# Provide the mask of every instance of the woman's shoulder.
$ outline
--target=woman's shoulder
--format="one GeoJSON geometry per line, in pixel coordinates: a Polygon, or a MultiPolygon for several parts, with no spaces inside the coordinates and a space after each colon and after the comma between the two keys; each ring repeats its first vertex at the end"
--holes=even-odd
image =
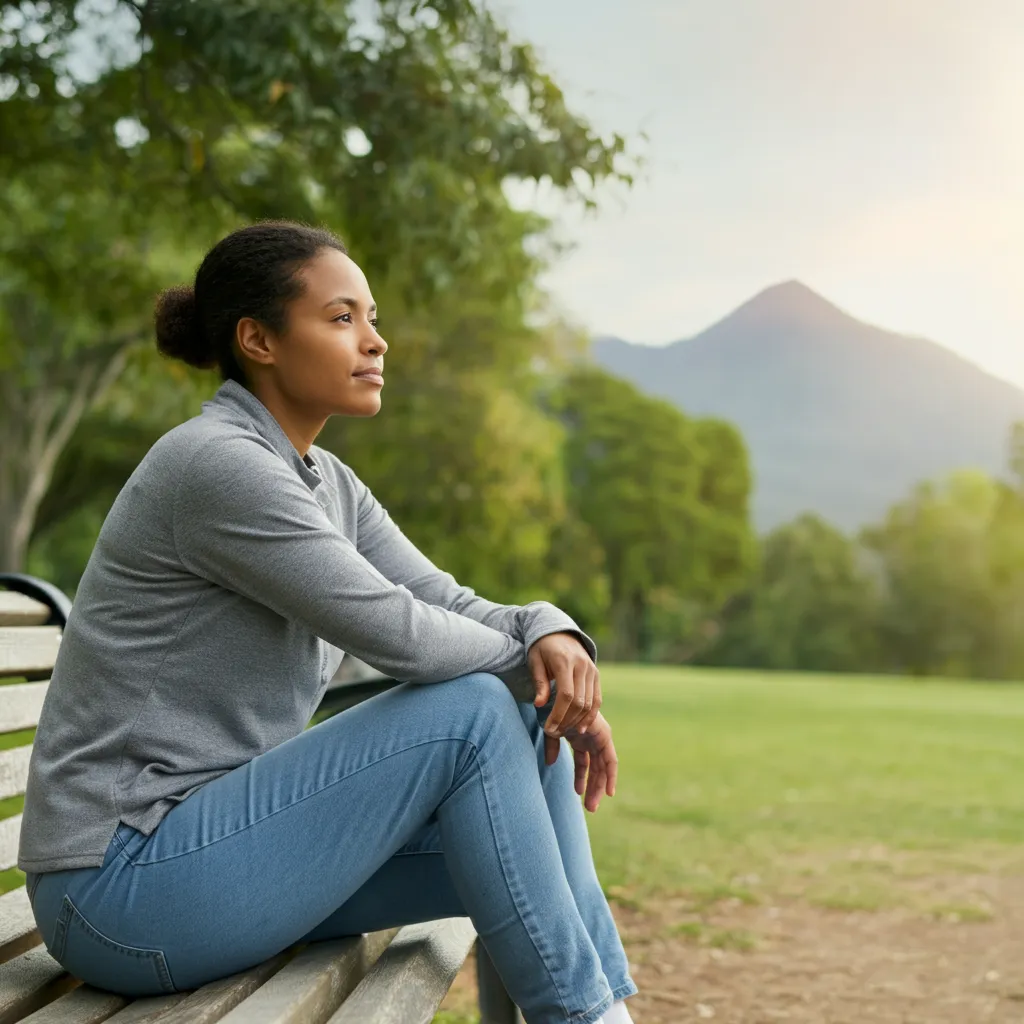
{"type": "Polygon", "coordinates": [[[187,486],[188,482],[248,476],[254,472],[263,473],[273,469],[280,461],[273,448],[260,434],[244,425],[203,413],[173,428],[158,439],[141,462],[137,472],[150,478],[163,479],[176,489],[187,486]]]}

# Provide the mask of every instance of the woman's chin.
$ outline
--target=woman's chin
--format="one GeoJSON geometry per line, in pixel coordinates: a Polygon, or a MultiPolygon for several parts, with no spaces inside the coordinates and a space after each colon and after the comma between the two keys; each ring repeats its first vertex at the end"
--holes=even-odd
{"type": "Polygon", "coordinates": [[[382,403],[379,394],[347,403],[336,411],[338,415],[353,417],[373,417],[380,411],[382,403]]]}

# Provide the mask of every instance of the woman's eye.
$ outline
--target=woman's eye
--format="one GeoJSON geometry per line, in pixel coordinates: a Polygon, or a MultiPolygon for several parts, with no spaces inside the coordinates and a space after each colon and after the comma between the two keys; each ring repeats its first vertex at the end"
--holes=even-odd
{"type": "Polygon", "coordinates": [[[337,317],[333,318],[332,322],[351,322],[351,312],[346,312],[341,314],[337,317]]]}
{"type": "Polygon", "coordinates": [[[370,323],[374,330],[378,329],[380,321],[379,318],[370,318],[370,323]]]}

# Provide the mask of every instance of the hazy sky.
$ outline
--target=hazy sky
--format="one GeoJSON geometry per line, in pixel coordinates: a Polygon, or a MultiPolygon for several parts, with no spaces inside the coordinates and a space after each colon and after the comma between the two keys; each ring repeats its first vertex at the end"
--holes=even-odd
{"type": "Polygon", "coordinates": [[[942,343],[1024,386],[1024,0],[491,0],[518,37],[532,41],[574,106],[603,130],[650,138],[635,145],[648,164],[632,192],[609,191],[596,218],[563,218],[563,234],[578,245],[547,280],[563,309],[591,331],[660,344],[696,333],[769,284],[796,277],[859,318],[942,343]]]}

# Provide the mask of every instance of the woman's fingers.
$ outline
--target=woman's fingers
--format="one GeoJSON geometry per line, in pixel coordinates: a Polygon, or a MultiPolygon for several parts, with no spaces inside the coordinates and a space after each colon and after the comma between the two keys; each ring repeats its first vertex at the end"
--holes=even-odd
{"type": "Polygon", "coordinates": [[[585,807],[592,812],[596,811],[604,794],[606,774],[599,758],[593,758],[591,765],[591,769],[588,780],[585,801],[585,807]]]}
{"type": "Polygon", "coordinates": [[[560,737],[568,726],[565,721],[566,717],[572,710],[575,693],[574,674],[574,661],[564,654],[551,656],[547,661],[548,673],[554,675],[556,688],[556,696],[553,708],[548,717],[545,727],[546,734],[560,737]]]}
{"type": "Polygon", "coordinates": [[[590,755],[585,751],[574,751],[575,769],[575,783],[574,787],[576,792],[579,796],[583,796],[587,782],[590,765],[590,755]]]}
{"type": "Polygon", "coordinates": [[[547,704],[550,699],[551,690],[548,669],[540,650],[533,646],[528,653],[528,664],[535,687],[535,694],[534,705],[539,708],[547,704]]]}
{"type": "Polygon", "coordinates": [[[609,736],[607,744],[602,753],[602,761],[606,775],[605,792],[612,798],[615,794],[618,772],[618,762],[617,753],[610,736],[609,736]]]}
{"type": "Polygon", "coordinates": [[[582,697],[580,714],[575,726],[581,734],[585,734],[593,720],[594,690],[594,683],[593,664],[589,658],[582,658],[578,664],[576,676],[577,684],[582,689],[582,697]]]}
{"type": "Polygon", "coordinates": [[[588,669],[590,663],[589,658],[582,657],[575,660],[573,667],[574,693],[570,711],[564,722],[564,728],[574,728],[582,732],[579,728],[581,724],[586,717],[592,703],[592,683],[588,669]]]}
{"type": "Polygon", "coordinates": [[[555,763],[559,755],[561,742],[559,737],[553,736],[545,735],[544,739],[545,747],[545,763],[549,766],[555,763]]]}
{"type": "Polygon", "coordinates": [[[587,658],[588,696],[590,705],[586,713],[579,723],[579,731],[584,734],[592,728],[599,714],[602,702],[599,673],[596,665],[587,658]]]}
{"type": "Polygon", "coordinates": [[[611,728],[604,722],[604,728],[594,736],[594,741],[599,744],[592,757],[585,801],[585,807],[590,811],[596,811],[604,795],[614,796],[617,782],[618,768],[618,759],[611,733],[611,728]]]}
{"type": "Polygon", "coordinates": [[[546,728],[549,732],[556,730],[554,734],[560,736],[579,722],[587,696],[587,685],[581,678],[579,659],[565,657],[565,665],[558,668],[569,682],[563,684],[561,675],[556,676],[555,706],[548,719],[546,728]]]}

